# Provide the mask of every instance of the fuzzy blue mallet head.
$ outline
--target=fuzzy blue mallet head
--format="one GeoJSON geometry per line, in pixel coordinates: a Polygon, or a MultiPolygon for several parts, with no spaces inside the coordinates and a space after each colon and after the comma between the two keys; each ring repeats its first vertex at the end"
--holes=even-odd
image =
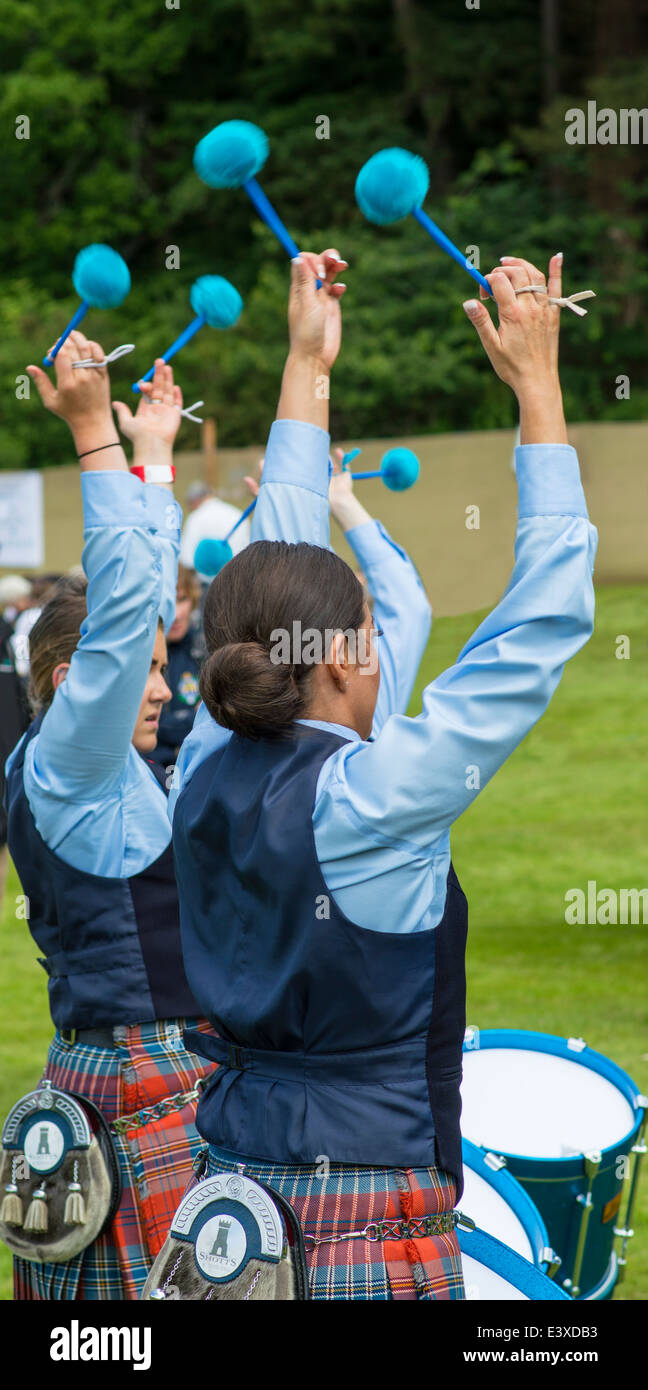
{"type": "Polygon", "coordinates": [[[232,549],[227,541],[213,538],[205,538],[199,542],[194,555],[194,567],[198,573],[212,577],[216,576],[233,557],[232,549]]]}
{"type": "Polygon", "coordinates": [[[223,329],[230,327],[238,320],[243,308],[242,297],[233,285],[222,276],[200,276],[192,286],[190,294],[190,303],[196,315],[200,316],[212,327],[223,329]]]}
{"type": "Polygon", "coordinates": [[[398,147],[392,147],[378,152],[367,161],[358,174],[355,187],[356,200],[361,210],[368,220],[381,225],[389,224],[403,218],[422,205],[429,187],[429,173],[425,161],[419,156],[398,147]]]}
{"type": "Polygon", "coordinates": [[[403,447],[399,447],[390,450],[384,455],[381,464],[381,473],[383,482],[390,490],[399,491],[405,490],[412,486],[418,479],[420,468],[419,460],[413,451],[403,447]]]}
{"type": "Polygon", "coordinates": [[[258,173],[266,161],[269,150],[269,143],[265,132],[255,124],[241,120],[231,120],[219,124],[198,142],[194,152],[194,166],[200,178],[211,187],[228,188],[241,186],[258,173]]]}
{"type": "Polygon", "coordinates": [[[130,272],[123,258],[110,246],[103,244],[91,244],[80,251],[76,258],[72,276],[74,287],[82,301],[89,306],[103,309],[118,307],[128,295],[131,285],[130,272]]]}

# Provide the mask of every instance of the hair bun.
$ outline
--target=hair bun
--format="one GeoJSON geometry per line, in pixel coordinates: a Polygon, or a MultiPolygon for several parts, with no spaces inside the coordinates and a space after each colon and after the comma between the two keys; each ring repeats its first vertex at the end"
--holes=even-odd
{"type": "Polygon", "coordinates": [[[258,641],[226,643],[214,650],[204,663],[200,678],[200,692],[207,709],[217,723],[246,738],[277,735],[287,731],[301,711],[302,699],[292,666],[286,663],[273,663],[268,649],[258,641]]]}

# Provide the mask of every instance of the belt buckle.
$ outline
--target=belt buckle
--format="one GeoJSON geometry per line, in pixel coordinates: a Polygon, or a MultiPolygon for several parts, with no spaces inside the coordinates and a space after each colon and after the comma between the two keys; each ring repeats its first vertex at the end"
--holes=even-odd
{"type": "Polygon", "coordinates": [[[237,1044],[229,1044],[229,1066],[236,1069],[243,1070],[242,1050],[237,1044]]]}
{"type": "Polygon", "coordinates": [[[62,1040],[66,1045],[71,1046],[76,1042],[77,1029],[73,1028],[65,1029],[62,1028],[58,1031],[62,1040]]]}

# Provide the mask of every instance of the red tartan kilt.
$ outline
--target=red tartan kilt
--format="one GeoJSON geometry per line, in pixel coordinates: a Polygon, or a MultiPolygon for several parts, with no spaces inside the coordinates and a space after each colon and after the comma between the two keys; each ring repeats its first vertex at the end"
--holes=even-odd
{"type": "MultiPolygon", "coordinates": [[[[162,1246],[192,1172],[193,1161],[204,1144],[195,1127],[196,1099],[114,1136],[122,1172],[123,1192],[119,1208],[111,1227],[73,1261],[60,1265],[14,1260],[14,1297],[19,1300],[65,1299],[86,1300],[136,1300],[140,1296],[150,1265],[162,1246]]],[[[109,1123],[192,1090],[200,1078],[213,1072],[214,1066],[189,1053],[181,1040],[184,1025],[210,1031],[205,1021],[170,1020],[118,1029],[119,1043],[113,1050],[63,1042],[57,1033],[50,1047],[45,1074],[54,1086],[81,1094],[96,1104],[109,1123]]]]}
{"type": "Polygon", "coordinates": [[[207,1176],[221,1170],[236,1171],[238,1161],[244,1162],[248,1176],[278,1190],[291,1205],[304,1231],[311,1299],[331,1301],[406,1300],[451,1301],[465,1298],[461,1257],[456,1231],[432,1236],[389,1240],[366,1239],[348,1234],[361,1232],[372,1223],[406,1220],[452,1212],[456,1198],[456,1183],[451,1175],[437,1168],[395,1169],[338,1164],[280,1164],[229,1154],[210,1146],[207,1176]]]}

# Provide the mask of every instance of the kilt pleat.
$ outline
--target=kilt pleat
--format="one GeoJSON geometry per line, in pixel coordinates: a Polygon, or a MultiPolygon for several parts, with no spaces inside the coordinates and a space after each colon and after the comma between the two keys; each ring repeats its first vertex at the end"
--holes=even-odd
{"type": "Polygon", "coordinates": [[[359,1237],[338,1239],[348,1232],[362,1231],[370,1223],[434,1215],[453,1211],[456,1199],[456,1184],[452,1176],[436,1168],[392,1169],[335,1164],[284,1165],[243,1158],[210,1146],[207,1173],[235,1170],[242,1161],[248,1176],[278,1190],[292,1206],[304,1232],[312,1300],[406,1300],[451,1301],[465,1299],[460,1251],[455,1233],[386,1241],[359,1237]]]}
{"type": "MultiPolygon", "coordinates": [[[[63,1264],[46,1264],[14,1259],[14,1299],[22,1301],[59,1300],[138,1300],[151,1264],[163,1244],[176,1209],[191,1176],[193,1160],[204,1145],[195,1128],[196,1100],[190,1100],[178,1108],[113,1135],[122,1173],[123,1189],[119,1210],[109,1228],[76,1258],[63,1264]]],[[[94,1102],[109,1123],[192,1090],[200,1078],[211,1073],[214,1068],[187,1051],[182,1040],[183,1026],[209,1030],[206,1022],[187,1020],[167,1020],[114,1030],[119,1043],[112,1049],[65,1043],[57,1032],[49,1050],[44,1074],[54,1086],[77,1093],[94,1102]]]]}

